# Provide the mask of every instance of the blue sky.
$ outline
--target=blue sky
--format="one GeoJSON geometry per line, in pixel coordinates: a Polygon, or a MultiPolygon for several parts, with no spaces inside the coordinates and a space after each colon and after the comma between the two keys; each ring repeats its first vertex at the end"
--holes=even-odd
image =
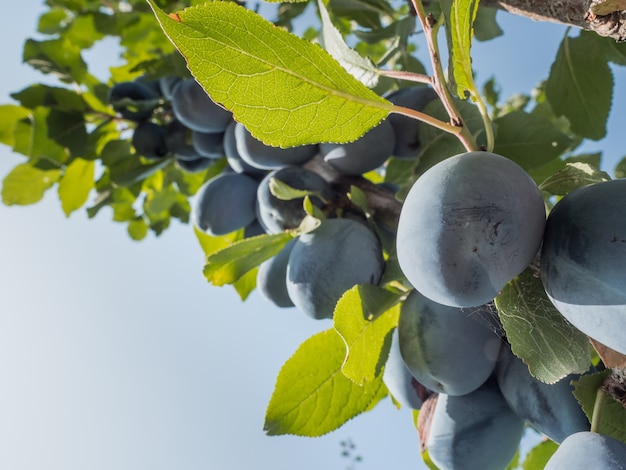
{"type": "MultiPolygon", "coordinates": [[[[139,244],[128,239],[123,225],[112,222],[106,210],[90,221],[82,210],[65,219],[53,189],[40,204],[27,207],[0,207],[0,467],[14,470],[143,469],[225,469],[270,468],[274,470],[345,469],[352,463],[341,455],[341,440],[351,439],[364,460],[353,468],[367,470],[390,468],[397,470],[423,468],[409,409],[397,410],[386,400],[375,409],[323,438],[266,437],[262,431],[264,414],[279,368],[303,340],[331,324],[314,321],[293,309],[279,310],[255,294],[243,304],[231,288],[210,287],[202,277],[203,256],[190,227],[175,223],[161,238],[150,236],[139,244]]],[[[527,90],[546,76],[565,28],[536,23],[499,14],[502,24],[508,28],[505,38],[476,46],[473,59],[480,83],[496,73],[505,95],[527,90]]],[[[43,10],[40,0],[24,0],[6,5],[0,18],[1,60],[4,67],[0,87],[0,103],[9,102],[9,95],[42,77],[21,64],[21,45],[35,31],[37,15],[43,10]]],[[[607,163],[622,157],[620,115],[612,113],[608,140],[588,146],[588,150],[606,149],[607,163]]],[[[87,57],[103,77],[115,56],[115,50],[102,48],[87,57]]],[[[0,146],[0,174],[1,178],[23,158],[0,146]]],[[[617,70],[618,102],[624,102],[624,71],[617,70]]]]}

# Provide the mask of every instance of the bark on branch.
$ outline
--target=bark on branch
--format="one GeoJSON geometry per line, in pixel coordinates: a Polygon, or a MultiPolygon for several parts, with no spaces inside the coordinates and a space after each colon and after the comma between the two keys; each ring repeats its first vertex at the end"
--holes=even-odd
{"type": "Polygon", "coordinates": [[[513,14],[524,16],[537,21],[549,21],[577,27],[592,31],[602,36],[612,38],[619,42],[626,41],[626,11],[611,11],[610,5],[620,2],[609,3],[605,0],[482,0],[480,5],[495,7],[509,12],[513,14]]]}

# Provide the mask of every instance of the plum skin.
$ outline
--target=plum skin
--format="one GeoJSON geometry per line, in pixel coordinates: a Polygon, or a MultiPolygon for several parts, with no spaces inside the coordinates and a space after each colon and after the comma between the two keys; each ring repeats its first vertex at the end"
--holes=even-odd
{"type": "Polygon", "coordinates": [[[441,469],[456,470],[502,470],[509,464],[518,448],[524,429],[524,422],[509,407],[495,384],[489,381],[474,392],[460,396],[451,396],[444,394],[438,395],[426,443],[431,460],[441,469]]]}
{"type": "Polygon", "coordinates": [[[211,235],[223,235],[247,226],[255,220],[256,191],[258,183],[246,175],[234,173],[222,173],[206,182],[198,191],[192,209],[192,219],[195,225],[200,229],[211,235]]]}
{"type": "Polygon", "coordinates": [[[424,295],[434,301],[445,305],[459,307],[473,307],[483,305],[494,299],[505,284],[524,270],[531,262],[539,250],[545,225],[545,208],[541,192],[527,173],[513,161],[494,153],[476,151],[450,157],[427,170],[415,183],[407,195],[402,207],[397,232],[397,251],[400,267],[411,284],[424,295]]]}
{"type": "Polygon", "coordinates": [[[164,127],[158,124],[148,121],[143,121],[135,129],[132,136],[131,142],[137,153],[150,160],[160,160],[166,157],[169,153],[169,149],[166,142],[166,135],[164,127]]]}
{"type": "Polygon", "coordinates": [[[287,288],[290,298],[297,308],[314,319],[332,318],[336,303],[345,291],[358,284],[377,284],[382,276],[384,264],[380,242],[369,228],[356,220],[345,219],[327,219],[314,231],[300,236],[291,251],[287,267],[287,288]]]}
{"type": "Polygon", "coordinates": [[[623,332],[626,328],[626,257],[626,180],[613,180],[587,186],[568,194],[554,206],[548,217],[541,255],[541,275],[546,293],[559,312],[571,323],[582,332],[603,344],[626,355],[626,337],[623,332]]]}
{"type": "Polygon", "coordinates": [[[586,470],[595,469],[626,470],[626,443],[617,440],[612,437],[589,431],[583,431],[571,435],[566,438],[549,460],[543,470],[586,470]]]}
{"type": "Polygon", "coordinates": [[[509,405],[518,415],[537,430],[559,444],[570,435],[579,432],[589,430],[590,424],[580,405],[573,394],[574,388],[570,382],[581,377],[577,374],[572,374],[553,384],[546,384],[533,377],[530,373],[527,366],[506,347],[501,349],[501,355],[496,368],[497,379],[502,394],[509,405]]]}
{"type": "Polygon", "coordinates": [[[471,317],[471,312],[435,303],[413,289],[402,306],[398,325],[399,345],[402,357],[409,370],[418,381],[433,391],[450,395],[465,395],[475,390],[485,383],[494,370],[502,340],[484,325],[471,317]]]}
{"type": "Polygon", "coordinates": [[[221,107],[213,101],[198,82],[195,79],[189,78],[180,81],[173,89],[171,98],[172,110],[177,119],[181,121],[186,127],[199,132],[212,133],[224,132],[229,123],[232,121],[232,113],[221,107]]]}
{"type": "Polygon", "coordinates": [[[283,308],[294,307],[294,305],[289,296],[286,283],[287,265],[291,251],[297,239],[294,238],[288,242],[278,254],[260,264],[257,273],[257,287],[262,296],[273,303],[276,307],[283,308]]]}

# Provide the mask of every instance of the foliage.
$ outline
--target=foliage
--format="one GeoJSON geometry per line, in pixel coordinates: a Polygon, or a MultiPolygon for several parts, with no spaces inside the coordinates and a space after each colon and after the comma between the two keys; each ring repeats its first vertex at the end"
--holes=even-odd
{"type": "MultiPolygon", "coordinates": [[[[272,191],[281,199],[301,199],[306,216],[298,228],[275,234],[247,235],[244,228],[216,238],[194,228],[206,260],[204,275],[214,285],[233,284],[243,300],[254,290],[257,265],[278,253],[291,238],[316,229],[324,218],[356,213],[382,240],[386,269],[379,286],[359,285],[347,291],[337,304],[331,328],[305,341],[280,371],[266,417],[265,430],[268,434],[323,435],[376,405],[388,393],[381,376],[401,307],[411,287],[398,268],[393,237],[399,208],[412,183],[428,169],[452,155],[482,148],[506,156],[525,169],[542,191],[548,211],[559,198],[580,187],[611,179],[600,167],[600,156],[576,153],[585,139],[598,140],[605,136],[614,87],[610,64],[625,65],[626,49],[593,33],[567,31],[545,80],[523,97],[502,98],[494,78],[480,90],[475,82],[471,59],[472,39],[489,40],[503,33],[495,20],[495,11],[470,0],[445,0],[401,5],[387,0],[311,2],[310,9],[298,2],[281,4],[271,22],[254,12],[254,4],[244,6],[230,1],[171,0],[110,0],[47,0],[48,10],[39,18],[38,37],[24,43],[23,61],[57,80],[57,85],[35,83],[11,95],[15,102],[0,106],[0,142],[25,157],[2,181],[2,203],[9,205],[26,205],[40,202],[45,192],[55,187],[65,216],[85,206],[90,219],[107,207],[114,221],[125,224],[133,240],[163,233],[175,218],[182,223],[191,223],[193,197],[206,181],[231,169],[225,156],[209,159],[193,171],[183,158],[170,151],[158,159],[140,154],[131,140],[138,122],[122,115],[121,110],[148,111],[150,121],[166,128],[174,119],[170,97],[162,91],[166,78],[194,79],[264,145],[289,147],[326,142],[353,142],[389,116],[398,115],[420,120],[418,153],[411,159],[390,157],[381,169],[356,177],[343,177],[327,165],[317,169],[333,180],[334,198],[317,205],[312,191],[275,182],[272,191]],[[119,39],[124,65],[112,69],[106,83],[91,74],[83,53],[107,37],[119,39]],[[390,93],[415,84],[431,86],[440,98],[419,110],[390,102],[390,93]],[[114,84],[136,81],[162,90],[152,98],[110,101],[114,84]],[[449,56],[448,82],[439,59],[438,30],[445,27],[449,56]],[[296,21],[306,15],[310,25],[300,36],[293,33],[296,21]],[[414,52],[425,47],[433,64],[421,64],[414,52]],[[395,196],[376,187],[382,182],[395,187],[395,196]]],[[[485,320],[508,341],[536,378],[550,384],[571,373],[582,373],[591,366],[587,338],[562,319],[551,305],[532,266],[509,283],[495,300],[498,315],[485,320]]],[[[625,441],[624,430],[613,423],[624,422],[624,407],[611,400],[611,413],[593,414],[594,398],[603,381],[594,376],[578,382],[577,395],[588,416],[605,416],[601,431],[625,441]]],[[[532,450],[522,468],[540,468],[554,451],[553,443],[544,443],[532,450]]],[[[625,175],[626,159],[615,170],[616,177],[625,175]]]]}

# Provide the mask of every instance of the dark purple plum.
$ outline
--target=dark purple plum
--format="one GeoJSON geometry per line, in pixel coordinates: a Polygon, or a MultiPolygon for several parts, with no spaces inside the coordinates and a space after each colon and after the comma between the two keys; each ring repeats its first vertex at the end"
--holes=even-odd
{"type": "Polygon", "coordinates": [[[131,141],[134,148],[137,153],[150,160],[160,160],[166,157],[169,153],[169,149],[166,142],[165,135],[165,130],[163,126],[149,121],[145,121],[138,124],[134,130],[131,141]]]}
{"type": "Polygon", "coordinates": [[[294,238],[288,242],[278,254],[260,264],[259,267],[256,280],[258,289],[262,296],[278,307],[283,308],[293,307],[294,305],[289,296],[287,289],[286,277],[287,273],[287,265],[291,251],[297,240],[294,238]]]}
{"type": "Polygon", "coordinates": [[[404,362],[414,377],[421,383],[433,391],[450,395],[463,395],[474,391],[484,383],[494,371],[501,345],[501,339],[482,323],[471,317],[471,309],[464,310],[456,307],[450,307],[435,303],[414,290],[409,295],[402,306],[398,325],[399,345],[404,362]]]}
{"type": "Polygon", "coordinates": [[[192,131],[191,136],[191,142],[194,149],[200,156],[212,159],[219,159],[225,155],[224,148],[224,132],[216,133],[204,133],[196,131],[192,131]]]}
{"type": "Polygon", "coordinates": [[[515,356],[508,347],[503,347],[496,369],[498,382],[502,394],[511,408],[518,415],[537,430],[556,442],[560,443],[568,436],[575,433],[589,430],[590,424],[580,405],[573,394],[574,388],[569,382],[579,379],[581,375],[573,374],[566,377],[554,384],[546,384],[533,377],[522,360],[515,356]]]}
{"type": "Polygon", "coordinates": [[[502,396],[497,386],[491,380],[472,393],[460,396],[450,396],[442,393],[438,396],[425,444],[431,459],[440,469],[469,470],[504,470],[516,454],[524,429],[524,421],[511,410],[502,396]]]}
{"type": "MultiPolygon", "coordinates": [[[[399,158],[413,158],[417,156],[420,150],[419,131],[419,127],[422,125],[420,121],[400,114],[393,113],[389,115],[388,120],[394,129],[395,139],[395,145],[393,151],[393,155],[399,158]]],[[[412,109],[417,111],[421,111],[432,101],[438,97],[432,88],[420,86],[414,86],[398,89],[386,97],[389,101],[396,105],[412,109]]]]}
{"type": "Polygon", "coordinates": [[[253,167],[244,161],[241,157],[237,149],[235,134],[236,121],[232,121],[227,128],[224,135],[224,143],[223,141],[225,155],[230,168],[237,173],[245,173],[252,176],[264,175],[266,171],[253,167]]]}
{"type": "Polygon", "coordinates": [[[192,220],[197,227],[211,235],[223,235],[242,228],[255,221],[255,207],[257,182],[245,175],[234,173],[223,173],[211,179],[204,184],[197,193],[192,209],[192,220]]]}
{"type": "Polygon", "coordinates": [[[492,153],[476,151],[450,157],[427,170],[414,184],[403,203],[397,231],[397,256],[402,271],[411,284],[425,296],[438,303],[459,307],[479,306],[490,302],[509,281],[523,271],[537,254],[542,240],[546,217],[542,194],[528,174],[513,161],[492,153]]]}
{"type": "Polygon", "coordinates": [[[234,130],[237,148],[239,154],[242,159],[251,166],[263,170],[273,170],[282,168],[288,166],[296,166],[304,164],[315,156],[318,152],[318,145],[307,145],[295,147],[284,148],[269,146],[254,137],[241,123],[237,123],[234,130]]]}
{"type": "Polygon", "coordinates": [[[159,95],[149,86],[145,83],[139,80],[123,82],[114,84],[109,91],[108,101],[123,118],[134,121],[139,122],[149,119],[152,116],[153,108],[149,106],[144,109],[135,109],[117,103],[124,99],[128,99],[134,101],[140,106],[146,102],[159,98],[159,95]]]}
{"type": "Polygon", "coordinates": [[[599,183],[579,189],[569,194],[557,203],[550,213],[547,221],[541,256],[541,270],[543,283],[548,296],[560,313],[579,330],[603,344],[626,355],[626,249],[626,179],[599,183]]]}
{"type": "Polygon", "coordinates": [[[573,434],[566,438],[549,460],[543,470],[626,470],[626,443],[613,438],[609,436],[587,431],[573,434]]]}
{"type": "MultiPolygon", "coordinates": [[[[267,233],[278,233],[288,229],[297,228],[306,214],[303,207],[303,199],[280,200],[270,192],[270,180],[274,178],[293,188],[300,190],[316,191],[320,193],[324,199],[332,199],[333,192],[329,184],[320,176],[316,173],[301,167],[287,167],[268,173],[259,184],[257,196],[257,217],[267,233]]],[[[323,202],[318,198],[314,196],[310,200],[319,207],[323,207],[323,202]]]]}
{"type": "Polygon", "coordinates": [[[355,141],[345,144],[338,144],[324,143],[320,144],[320,152],[326,161],[344,175],[359,175],[373,170],[381,166],[391,155],[394,149],[395,141],[395,136],[393,128],[387,119],[355,141]]]}
{"type": "Polygon", "coordinates": [[[213,160],[208,159],[204,157],[200,157],[192,160],[186,159],[188,160],[181,159],[176,157],[175,160],[177,165],[187,173],[198,173],[203,171],[208,168],[213,164],[213,160]]]}
{"type": "Polygon", "coordinates": [[[181,122],[177,120],[173,120],[165,126],[165,142],[170,151],[180,160],[196,160],[203,157],[198,153],[192,144],[191,138],[192,134],[192,130],[190,129],[181,122]]]}
{"type": "Polygon", "coordinates": [[[345,219],[327,219],[315,231],[300,236],[292,249],[287,266],[287,287],[289,296],[296,307],[307,315],[315,319],[332,318],[335,305],[344,292],[358,284],[377,284],[381,277],[384,267],[381,245],[372,231],[365,225],[356,220],[345,219]]]}
{"type": "Polygon", "coordinates": [[[231,113],[214,102],[205,91],[198,82],[191,78],[180,81],[172,91],[171,105],[174,115],[186,126],[195,131],[211,133],[220,132],[224,132],[229,123],[232,121],[232,113],[231,113]]]}

